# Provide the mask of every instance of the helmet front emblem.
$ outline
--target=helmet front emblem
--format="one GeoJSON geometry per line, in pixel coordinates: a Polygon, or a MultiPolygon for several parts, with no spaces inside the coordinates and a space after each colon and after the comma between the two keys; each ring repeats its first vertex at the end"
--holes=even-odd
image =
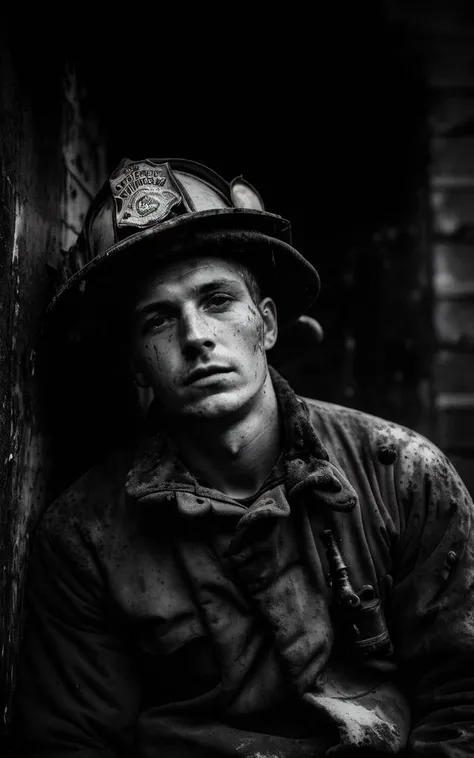
{"type": "Polygon", "coordinates": [[[164,220],[169,213],[172,207],[181,202],[182,198],[175,188],[170,179],[168,166],[164,164],[159,165],[144,161],[130,164],[120,170],[119,174],[111,176],[110,183],[115,203],[116,217],[116,222],[119,227],[128,226],[146,227],[164,220]]]}

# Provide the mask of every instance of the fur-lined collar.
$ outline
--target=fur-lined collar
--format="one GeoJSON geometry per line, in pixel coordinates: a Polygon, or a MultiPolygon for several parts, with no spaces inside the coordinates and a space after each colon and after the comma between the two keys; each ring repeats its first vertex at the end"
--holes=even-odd
{"type": "MultiPolygon", "coordinates": [[[[347,479],[329,460],[328,454],[310,420],[308,410],[303,400],[296,395],[288,383],[274,369],[269,368],[285,430],[285,446],[284,459],[286,492],[290,503],[303,496],[312,496],[332,509],[340,511],[351,511],[357,502],[357,495],[347,479]]],[[[172,438],[163,431],[156,431],[159,421],[156,408],[152,408],[148,421],[148,432],[139,445],[133,464],[128,474],[126,487],[128,495],[137,500],[164,499],[174,492],[192,493],[197,496],[226,503],[236,503],[232,498],[216,490],[201,485],[189,471],[180,459],[172,438]]]]}

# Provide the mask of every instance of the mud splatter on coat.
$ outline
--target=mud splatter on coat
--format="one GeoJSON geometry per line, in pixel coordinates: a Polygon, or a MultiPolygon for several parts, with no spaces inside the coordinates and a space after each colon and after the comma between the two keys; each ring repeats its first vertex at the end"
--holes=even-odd
{"type": "Polygon", "coordinates": [[[436,447],[415,432],[354,410],[297,397],[274,371],[273,378],[286,430],[286,450],[283,462],[250,508],[198,483],[180,462],[169,438],[153,430],[133,454],[121,453],[85,475],[49,508],[37,532],[30,572],[30,602],[14,716],[18,744],[24,756],[93,758],[113,754],[150,758],[222,756],[297,758],[345,754],[398,754],[407,747],[409,755],[462,757],[474,754],[474,540],[471,530],[473,505],[457,473],[436,447]],[[332,529],[355,590],[371,584],[381,599],[394,653],[389,659],[356,661],[341,643],[322,532],[332,529]]]}

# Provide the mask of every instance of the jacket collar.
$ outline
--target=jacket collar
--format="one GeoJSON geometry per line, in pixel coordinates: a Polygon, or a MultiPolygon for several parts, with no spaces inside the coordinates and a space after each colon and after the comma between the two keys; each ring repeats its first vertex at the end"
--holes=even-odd
{"type": "MultiPolygon", "coordinates": [[[[347,479],[329,460],[328,454],[310,420],[308,409],[303,399],[298,397],[289,385],[276,370],[270,367],[271,376],[284,426],[286,443],[284,455],[285,488],[288,499],[292,503],[311,495],[333,510],[346,511],[352,510],[357,501],[357,495],[347,479]]],[[[172,502],[176,500],[192,516],[208,511],[208,501],[215,501],[243,509],[232,498],[218,491],[201,485],[189,471],[180,459],[172,439],[164,430],[156,431],[160,421],[156,409],[152,408],[148,418],[145,434],[138,446],[133,463],[127,475],[126,490],[129,497],[142,502],[172,502]]]]}

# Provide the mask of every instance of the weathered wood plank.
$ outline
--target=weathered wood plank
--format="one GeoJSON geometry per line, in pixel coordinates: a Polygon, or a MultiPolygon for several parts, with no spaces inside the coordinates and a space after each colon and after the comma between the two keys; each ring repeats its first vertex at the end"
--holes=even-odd
{"type": "Polygon", "coordinates": [[[433,185],[440,188],[474,188],[474,137],[435,138],[431,141],[432,155],[432,161],[430,169],[431,180],[433,185]]]}
{"type": "Polygon", "coordinates": [[[459,297],[474,296],[474,244],[470,245],[453,242],[433,244],[433,281],[435,294],[439,297],[459,297]]]}
{"type": "Polygon", "coordinates": [[[460,136],[470,134],[474,134],[474,95],[470,92],[453,92],[449,90],[442,89],[442,90],[433,91],[430,97],[430,112],[429,121],[431,129],[435,136],[443,137],[454,136],[460,136]]]}
{"type": "Polygon", "coordinates": [[[470,454],[474,454],[474,408],[471,410],[464,408],[460,410],[440,410],[437,417],[438,433],[436,438],[439,445],[442,449],[448,453],[459,453],[459,451],[469,451],[470,454]]]}
{"type": "Polygon", "coordinates": [[[59,261],[64,223],[81,218],[66,181],[66,172],[63,160],[63,146],[75,143],[66,129],[63,116],[64,86],[62,76],[65,61],[39,55],[33,69],[26,65],[21,48],[0,39],[0,66],[2,73],[0,88],[0,248],[0,641],[0,680],[4,685],[0,690],[0,711],[2,715],[2,728],[8,726],[21,630],[22,603],[30,534],[48,499],[48,475],[52,465],[43,396],[37,380],[37,353],[44,310],[51,293],[45,263],[54,265],[59,261]]]}
{"type": "Polygon", "coordinates": [[[2,359],[0,366],[0,438],[2,442],[0,465],[1,570],[0,583],[0,637],[3,642],[0,659],[0,680],[5,683],[0,706],[4,725],[9,722],[10,702],[19,642],[21,604],[31,521],[44,503],[47,461],[35,372],[36,348],[47,292],[47,279],[45,269],[45,251],[55,249],[59,234],[59,195],[62,178],[59,161],[61,120],[60,97],[55,105],[52,96],[61,90],[61,73],[49,77],[48,94],[41,93],[42,102],[36,113],[34,99],[21,99],[23,77],[27,74],[5,44],[1,50],[2,85],[0,91],[0,118],[2,125],[0,141],[0,192],[2,213],[0,248],[2,300],[1,327],[2,359]]]}
{"type": "Polygon", "coordinates": [[[474,349],[474,302],[454,301],[437,301],[434,307],[434,321],[437,338],[443,346],[453,346],[474,349]]]}
{"type": "Polygon", "coordinates": [[[470,243],[474,243],[474,189],[438,189],[432,192],[433,221],[435,233],[449,241],[454,241],[470,243]]]}
{"type": "Polygon", "coordinates": [[[433,387],[435,395],[441,393],[470,393],[474,392],[474,353],[460,353],[453,351],[444,350],[436,352],[433,362],[433,387]]]}

